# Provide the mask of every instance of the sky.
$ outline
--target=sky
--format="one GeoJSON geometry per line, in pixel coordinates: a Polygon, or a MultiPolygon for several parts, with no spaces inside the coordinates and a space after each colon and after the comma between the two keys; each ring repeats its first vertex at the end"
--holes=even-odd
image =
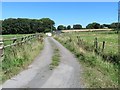
{"type": "Polygon", "coordinates": [[[29,18],[34,19],[49,18],[55,21],[55,26],[57,27],[59,25],[67,25],[80,24],[84,27],[90,23],[95,22],[97,22],[101,24],[105,23],[108,24],[115,22],[117,22],[118,8],[118,3],[116,2],[2,2],[2,19],[13,18],[29,18]]]}

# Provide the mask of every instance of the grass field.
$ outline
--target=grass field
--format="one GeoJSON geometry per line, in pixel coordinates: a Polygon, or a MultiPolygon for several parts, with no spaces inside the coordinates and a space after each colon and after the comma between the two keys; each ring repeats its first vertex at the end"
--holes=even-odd
{"type": "Polygon", "coordinates": [[[78,58],[82,65],[84,70],[83,76],[86,87],[93,88],[113,88],[118,87],[118,64],[119,66],[118,59],[118,33],[117,35],[115,31],[107,31],[103,32],[74,32],[64,33],[60,35],[55,36],[55,39],[62,43],[62,44],[72,52],[74,53],[77,58],[78,58]],[[94,40],[97,36],[98,40],[99,43],[98,46],[101,47],[103,41],[105,41],[105,47],[104,52],[101,52],[102,54],[107,56],[107,58],[103,58],[102,56],[95,53],[94,50],[94,40]],[[77,40],[79,39],[77,37],[78,35],[82,42],[77,40]],[[118,60],[116,61],[118,62],[114,62],[114,61],[118,60]],[[113,62],[111,62],[112,59],[113,62]]]}
{"type": "MultiPolygon", "coordinates": [[[[110,32],[82,32],[76,33],[78,32],[69,33],[68,37],[69,36],[75,39],[76,39],[77,36],[80,36],[81,39],[83,39],[83,41],[87,44],[91,46],[92,45],[94,45],[94,39],[97,37],[98,38],[99,46],[102,46],[102,42],[105,41],[106,42],[105,45],[105,50],[103,50],[107,53],[111,53],[110,52],[115,54],[118,53],[118,36],[119,35],[115,34],[116,33],[112,31],[110,32]]],[[[66,34],[68,33],[64,33],[65,36],[68,36],[66,34]]]]}
{"type": "Polygon", "coordinates": [[[4,45],[12,44],[13,43],[12,39],[10,42],[10,39],[15,38],[19,38],[24,37],[32,34],[12,34],[10,35],[2,35],[3,40],[7,40],[8,41],[4,41],[4,45]]]}
{"type": "Polygon", "coordinates": [[[79,37],[82,41],[81,47],[87,50],[89,50],[93,51],[94,50],[93,46],[94,48],[94,42],[96,37],[98,40],[98,48],[100,49],[99,52],[104,55],[105,59],[111,61],[111,62],[115,62],[115,63],[119,61],[117,61],[118,55],[118,33],[117,35],[115,31],[106,31],[104,32],[70,32],[69,34],[67,33],[63,33],[62,35],[63,37],[58,37],[62,39],[63,39],[65,43],[69,42],[68,38],[69,39],[73,40],[70,42],[74,41],[74,44],[79,43],[81,42],[77,40],[79,39],[76,37],[80,36],[79,37]],[[105,45],[104,52],[101,52],[103,41],[105,41],[105,45]],[[65,35],[65,38],[62,38],[64,37],[65,35]]]}

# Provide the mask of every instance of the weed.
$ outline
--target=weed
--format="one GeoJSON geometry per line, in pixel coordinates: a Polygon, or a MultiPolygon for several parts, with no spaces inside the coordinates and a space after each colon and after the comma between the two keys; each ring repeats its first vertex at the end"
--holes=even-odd
{"type": "Polygon", "coordinates": [[[45,43],[40,43],[38,40],[34,39],[30,41],[32,43],[27,42],[21,45],[18,45],[10,47],[5,48],[4,53],[4,59],[2,61],[2,67],[1,65],[2,69],[2,80],[3,82],[20,72],[22,70],[26,68],[34,59],[40,52],[43,48],[44,44],[45,43]]]}
{"type": "Polygon", "coordinates": [[[54,69],[55,67],[59,65],[60,59],[59,49],[55,48],[54,51],[54,55],[52,57],[52,61],[50,65],[50,70],[54,69]]]}
{"type": "Polygon", "coordinates": [[[78,59],[81,63],[81,66],[82,64],[84,70],[83,71],[83,79],[86,86],[86,87],[91,88],[118,88],[118,64],[115,64],[107,61],[105,57],[104,61],[103,58],[101,55],[96,55],[98,54],[93,53],[92,46],[93,41],[95,36],[99,37],[99,41],[106,40],[108,44],[106,45],[105,52],[103,54],[107,55],[106,57],[110,56],[109,59],[109,61],[111,57],[112,58],[115,60],[117,60],[119,59],[115,56],[113,55],[117,55],[117,46],[114,47],[116,48],[113,48],[115,44],[116,45],[117,45],[117,34],[110,32],[110,34],[107,34],[98,32],[82,32],[80,33],[65,33],[60,36],[56,36],[55,39],[59,41],[61,43],[72,52],[73,52],[78,59]],[[80,35],[84,41],[84,45],[79,42],[79,46],[78,43],[76,36],[77,36],[80,35]],[[69,37],[71,37],[72,41],[71,39],[72,42],[67,42],[69,41],[69,37]],[[84,50],[80,50],[81,46],[83,49],[84,50]],[[110,46],[108,45],[112,43],[112,46],[110,46]],[[111,51],[113,53],[108,53],[111,51]],[[102,33],[103,34],[105,35],[103,37],[102,33]],[[114,42],[111,42],[112,41],[114,42]]]}

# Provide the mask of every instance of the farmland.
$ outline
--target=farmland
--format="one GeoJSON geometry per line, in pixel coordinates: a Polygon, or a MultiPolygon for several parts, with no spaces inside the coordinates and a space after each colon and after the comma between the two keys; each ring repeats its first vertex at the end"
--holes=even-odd
{"type": "Polygon", "coordinates": [[[13,43],[12,40],[9,39],[17,38],[26,37],[24,36],[33,35],[31,34],[12,34],[10,35],[2,35],[2,37],[5,41],[4,40],[4,45],[7,45],[13,43]]]}
{"type": "MultiPolygon", "coordinates": [[[[68,34],[68,33],[61,34],[63,35],[60,37],[58,37],[65,41],[66,43],[70,40],[67,39],[71,39],[74,44],[81,43],[81,47],[89,51],[93,51],[94,49],[94,42],[96,37],[97,39],[99,52],[101,53],[105,53],[103,54],[108,56],[111,55],[115,56],[118,55],[118,33],[117,35],[115,31],[107,31],[103,32],[78,32],[80,33],[76,32],[72,32],[68,34]],[[103,41],[105,41],[105,43],[104,52],[101,52],[103,41]],[[65,38],[62,37],[66,36],[65,37],[65,38]],[[81,40],[78,40],[79,39],[81,40]]],[[[112,60],[115,58],[111,58],[112,60]]]]}
{"type": "Polygon", "coordinates": [[[51,2],[53,3],[48,2],[42,3],[36,2],[38,3],[30,2],[4,2],[0,5],[2,5],[2,12],[3,10],[2,16],[0,20],[0,34],[1,32],[0,39],[0,89],[14,88],[16,89],[22,88],[26,90],[28,89],[41,88],[79,88],[77,89],[84,88],[97,89],[101,88],[106,89],[120,89],[120,55],[119,57],[120,52],[119,50],[120,38],[118,34],[120,34],[120,1],[114,2],[80,2],[78,1],[73,3],[65,1],[66,2],[51,2]]]}
{"type": "Polygon", "coordinates": [[[60,42],[67,48],[77,57],[82,64],[83,68],[84,66],[84,71],[83,76],[86,87],[99,88],[110,88],[117,87],[118,85],[118,67],[119,63],[118,54],[118,33],[117,35],[115,31],[106,31],[102,32],[70,32],[64,33],[60,35],[55,35],[54,38],[60,42]],[[98,46],[97,52],[100,52],[98,53],[97,53],[93,50],[95,50],[94,44],[95,38],[97,38],[98,46]],[[105,41],[105,44],[104,49],[102,52],[101,48],[102,50],[103,41],[105,41]]]}

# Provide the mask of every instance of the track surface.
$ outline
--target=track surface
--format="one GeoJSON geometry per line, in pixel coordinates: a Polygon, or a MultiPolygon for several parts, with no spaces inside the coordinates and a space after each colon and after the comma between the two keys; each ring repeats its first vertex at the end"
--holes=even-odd
{"type": "Polygon", "coordinates": [[[20,73],[9,80],[8,80],[1,86],[4,88],[81,88],[85,87],[83,86],[81,77],[82,69],[78,61],[73,54],[69,51],[57,41],[51,37],[47,37],[46,39],[45,37],[45,46],[43,50],[28,68],[20,73]],[[51,70],[50,69],[49,67],[52,60],[51,59],[53,54],[53,50],[52,45],[54,44],[59,49],[60,53],[60,64],[55,69],[51,70]]]}

